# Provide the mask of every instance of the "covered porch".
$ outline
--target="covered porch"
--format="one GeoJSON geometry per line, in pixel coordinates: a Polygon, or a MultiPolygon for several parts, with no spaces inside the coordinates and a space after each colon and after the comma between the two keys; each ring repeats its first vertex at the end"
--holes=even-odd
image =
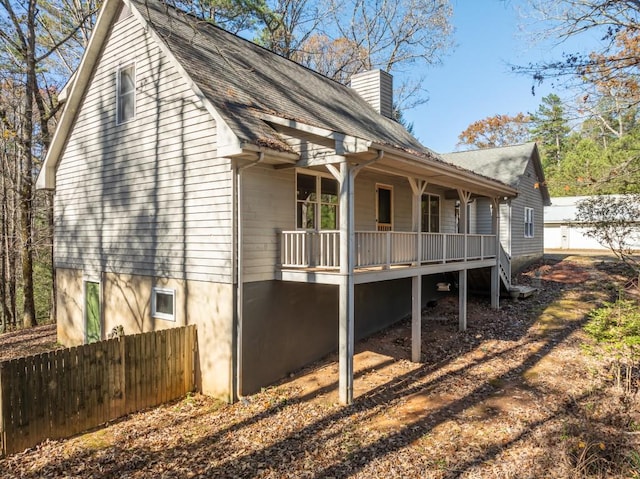
{"type": "MultiPolygon", "coordinates": [[[[339,319],[340,401],[349,405],[353,400],[353,373],[355,285],[411,277],[412,361],[421,362],[422,276],[456,271],[458,278],[459,304],[459,329],[465,331],[467,320],[467,270],[475,268],[492,268],[492,307],[498,308],[500,287],[499,270],[500,253],[498,204],[511,193],[509,188],[450,167],[438,164],[437,172],[423,164],[392,156],[380,149],[369,159],[342,158],[339,163],[313,164],[313,168],[326,171],[338,182],[335,204],[328,200],[326,207],[331,212],[334,204],[336,229],[323,229],[318,226],[322,221],[315,220],[316,228],[278,231],[280,256],[275,275],[279,280],[339,285],[339,319]],[[404,178],[409,188],[409,196],[402,213],[409,216],[401,231],[395,228],[392,215],[400,213],[390,200],[388,218],[380,205],[383,200],[376,181],[375,230],[356,229],[356,215],[359,224],[363,224],[360,206],[356,212],[356,191],[364,191],[357,188],[356,177],[364,169],[370,177],[378,174],[404,178]],[[425,231],[424,200],[428,185],[437,185],[449,200],[455,199],[459,206],[453,232],[425,231]],[[489,234],[469,233],[467,206],[473,197],[490,197],[493,211],[489,234]]],[[[317,198],[322,197],[322,177],[315,192],[317,198]]],[[[298,205],[306,206],[299,193],[305,192],[298,187],[298,205]]],[[[319,200],[315,210],[318,217],[323,205],[319,200]]],[[[304,217],[304,211],[298,210],[298,225],[304,217]]]]}

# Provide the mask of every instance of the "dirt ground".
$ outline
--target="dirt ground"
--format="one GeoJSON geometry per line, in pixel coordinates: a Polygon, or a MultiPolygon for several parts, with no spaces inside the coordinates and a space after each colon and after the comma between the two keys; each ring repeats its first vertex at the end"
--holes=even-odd
{"type": "Polygon", "coordinates": [[[3,361],[23,356],[47,352],[62,346],[58,345],[56,341],[56,324],[47,324],[25,330],[11,331],[0,335],[0,361],[3,361]]]}
{"type": "MultiPolygon", "coordinates": [[[[457,297],[445,298],[423,312],[423,363],[411,363],[410,321],[406,321],[357,344],[355,362],[355,403],[347,407],[337,404],[337,364],[335,354],[293,375],[283,382],[229,406],[199,395],[125,418],[105,428],[64,441],[49,441],[29,451],[0,460],[0,477],[137,478],[236,477],[285,478],[505,478],[640,477],[640,396],[618,392],[613,386],[608,355],[596,353],[581,329],[587,312],[614,298],[626,279],[619,266],[606,258],[551,257],[518,277],[522,285],[541,279],[542,290],[526,300],[503,299],[499,311],[490,310],[488,298],[469,298],[467,332],[457,332],[457,297]]],[[[0,358],[21,352],[29,343],[4,334],[0,338],[0,358]]]]}

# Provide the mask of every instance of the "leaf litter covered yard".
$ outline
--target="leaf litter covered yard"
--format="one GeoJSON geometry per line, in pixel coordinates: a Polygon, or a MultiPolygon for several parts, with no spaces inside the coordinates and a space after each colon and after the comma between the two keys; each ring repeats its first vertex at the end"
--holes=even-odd
{"type": "MultiPolygon", "coordinates": [[[[612,385],[609,358],[585,352],[584,345],[591,342],[581,330],[587,312],[606,300],[611,300],[625,280],[614,263],[572,256],[534,265],[541,274],[543,289],[536,296],[518,301],[503,299],[500,311],[490,310],[487,298],[469,299],[467,332],[457,332],[457,296],[443,299],[423,313],[423,364],[410,363],[410,320],[357,344],[354,405],[346,407],[337,404],[337,358],[333,356],[298,373],[281,383],[229,406],[199,395],[125,418],[102,429],[64,441],[49,441],[29,451],[0,460],[0,477],[42,478],[49,477],[187,478],[191,477],[250,478],[441,478],[640,477],[640,396],[619,393],[612,385]]],[[[533,280],[533,269],[518,278],[523,284],[533,280]]]]}

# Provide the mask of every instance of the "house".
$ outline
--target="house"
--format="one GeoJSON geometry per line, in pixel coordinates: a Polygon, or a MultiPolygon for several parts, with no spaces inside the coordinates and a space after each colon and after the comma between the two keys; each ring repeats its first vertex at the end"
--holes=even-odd
{"type": "MultiPolygon", "coordinates": [[[[576,219],[577,205],[580,201],[585,200],[589,196],[572,196],[568,197],[551,197],[551,204],[545,207],[544,226],[544,234],[545,248],[549,250],[557,249],[564,250],[596,250],[609,251],[608,247],[601,244],[595,239],[586,235],[586,229],[584,224],[576,219]]],[[[629,247],[634,250],[640,250],[640,235],[629,239],[629,247]]],[[[639,220],[638,230],[640,233],[640,218],[639,220]]],[[[620,195],[611,195],[615,197],[620,195]]]]}
{"type": "MultiPolygon", "coordinates": [[[[512,270],[503,276],[506,287],[510,287],[510,276],[543,256],[544,252],[544,208],[550,204],[550,198],[537,145],[533,142],[518,145],[458,152],[441,155],[445,160],[451,163],[495,179],[511,186],[517,191],[517,195],[500,203],[500,238],[502,247],[507,257],[501,263],[512,270]]],[[[468,221],[475,222],[475,230],[482,235],[491,231],[492,202],[483,196],[473,200],[469,205],[468,221]]]]}
{"type": "Polygon", "coordinates": [[[106,0],[67,97],[65,107],[38,179],[38,187],[55,190],[55,264],[59,342],[70,345],[101,339],[114,327],[122,326],[126,334],[196,323],[198,338],[198,381],[201,391],[230,400],[253,392],[339,347],[340,399],[346,404],[352,401],[354,340],[412,314],[412,360],[420,361],[421,307],[445,272],[459,274],[460,328],[466,327],[467,270],[492,267],[493,305],[498,307],[498,214],[492,217],[492,230],[482,234],[467,234],[466,209],[459,210],[461,230],[456,226],[456,203],[479,197],[494,205],[517,194],[515,187],[448,163],[421,144],[392,118],[392,78],[383,72],[368,72],[354,78],[351,89],[156,0],[106,0]]]}

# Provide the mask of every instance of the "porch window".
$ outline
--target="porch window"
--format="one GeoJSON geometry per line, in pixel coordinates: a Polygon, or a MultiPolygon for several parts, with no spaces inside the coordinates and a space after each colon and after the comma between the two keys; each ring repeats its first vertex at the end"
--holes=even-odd
{"type": "Polygon", "coordinates": [[[377,224],[378,231],[391,231],[393,227],[392,213],[393,209],[392,187],[390,186],[378,184],[376,187],[376,202],[377,224]]]}
{"type": "Polygon", "coordinates": [[[135,66],[130,64],[119,68],[117,75],[117,103],[116,107],[117,113],[117,125],[133,119],[135,116],[135,66]]]}
{"type": "Polygon", "coordinates": [[[534,212],[533,208],[525,207],[524,212],[524,238],[534,238],[534,212]]]}
{"type": "Polygon", "coordinates": [[[435,195],[425,194],[422,197],[422,232],[428,232],[437,233],[439,232],[440,218],[440,197],[435,195]]]}
{"type": "Polygon", "coordinates": [[[339,190],[337,180],[330,177],[310,172],[302,173],[298,172],[296,178],[296,225],[298,229],[321,230],[335,230],[338,226],[338,206],[339,190]]]}
{"type": "Polygon", "coordinates": [[[160,288],[154,287],[152,293],[152,317],[171,321],[175,321],[175,289],[170,289],[160,288]]]}

